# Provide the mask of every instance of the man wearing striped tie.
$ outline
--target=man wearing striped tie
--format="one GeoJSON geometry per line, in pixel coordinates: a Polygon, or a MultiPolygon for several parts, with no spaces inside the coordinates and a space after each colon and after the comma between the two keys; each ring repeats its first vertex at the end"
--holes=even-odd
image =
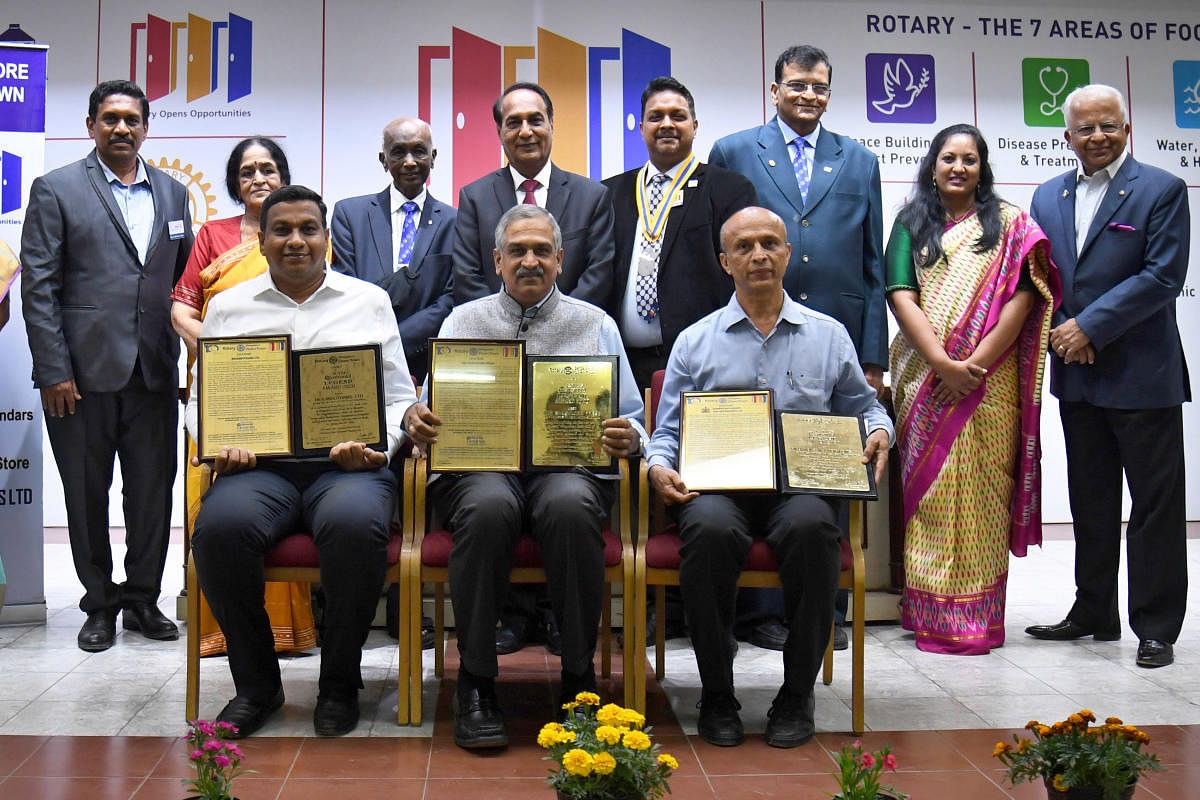
{"type": "Polygon", "coordinates": [[[435,335],[451,308],[452,236],[457,213],[454,208],[435,199],[425,188],[437,154],[429,126],[417,118],[398,118],[386,124],[379,160],[393,181],[380,193],[348,198],[336,203],[330,225],[334,269],[378,285],[389,292],[410,369],[421,380],[427,369],[427,340],[435,335]]]}

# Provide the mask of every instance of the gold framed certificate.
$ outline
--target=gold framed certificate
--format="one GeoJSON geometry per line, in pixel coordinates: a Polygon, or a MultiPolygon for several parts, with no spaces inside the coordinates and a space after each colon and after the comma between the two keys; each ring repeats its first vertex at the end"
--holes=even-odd
{"type": "Polygon", "coordinates": [[[865,443],[865,426],[861,416],[844,416],[820,412],[799,412],[777,411],[776,427],[783,468],[782,489],[784,493],[804,493],[874,500],[878,498],[872,465],[862,463],[861,459],[865,443]]]}
{"type": "Polygon", "coordinates": [[[360,442],[379,452],[387,452],[386,423],[384,408],[381,348],[377,343],[358,346],[322,348],[295,352],[292,379],[295,427],[294,455],[301,457],[328,455],[330,449],[338,443],[350,441],[360,442]]]}
{"type": "Polygon", "coordinates": [[[197,350],[198,452],[201,459],[211,460],[225,447],[243,447],[259,456],[292,455],[292,410],[289,390],[291,369],[291,340],[289,335],[199,339],[197,350]]]}
{"type": "Polygon", "coordinates": [[[526,468],[531,471],[562,471],[580,467],[599,474],[616,474],[619,469],[617,460],[604,451],[601,442],[604,421],[615,416],[619,397],[619,360],[617,356],[529,355],[526,359],[527,368],[526,439],[526,468]]]}
{"type": "Polygon", "coordinates": [[[438,441],[429,447],[429,467],[432,472],[498,471],[519,472],[522,466],[522,434],[524,387],[524,342],[519,340],[471,340],[434,338],[430,340],[429,407],[443,421],[438,430],[438,441]]]}
{"type": "Polygon", "coordinates": [[[772,410],[773,398],[771,390],[725,392],[682,392],[680,403],[679,473],[688,491],[711,491],[776,490],[775,441],[772,410]]]}

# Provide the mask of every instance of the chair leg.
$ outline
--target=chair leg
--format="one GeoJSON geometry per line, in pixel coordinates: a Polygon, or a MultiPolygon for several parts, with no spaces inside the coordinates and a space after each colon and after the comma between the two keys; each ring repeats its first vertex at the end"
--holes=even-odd
{"type": "Polygon", "coordinates": [[[822,678],[825,685],[831,684],[833,676],[833,632],[831,628],[831,636],[824,653],[822,678]]]}
{"type": "Polygon", "coordinates": [[[435,640],[434,644],[435,660],[435,676],[440,679],[444,676],[445,648],[444,621],[444,603],[445,585],[437,582],[434,587],[434,628],[435,640]]]}
{"type": "Polygon", "coordinates": [[[602,598],[602,608],[600,636],[601,640],[601,677],[606,678],[611,677],[611,584],[605,582],[602,598]]]}
{"type": "Polygon", "coordinates": [[[413,725],[420,725],[422,720],[423,684],[423,659],[421,642],[422,624],[422,608],[421,604],[422,588],[419,578],[419,564],[416,564],[410,577],[410,588],[409,605],[404,611],[409,615],[410,637],[407,645],[409,649],[409,696],[411,710],[409,723],[413,725]]]}
{"type": "Polygon", "coordinates": [[[854,616],[852,626],[852,731],[857,734],[862,734],[865,726],[864,657],[865,620],[864,595],[861,580],[856,584],[854,616]]]}
{"type": "Polygon", "coordinates": [[[188,559],[185,588],[187,593],[186,670],[185,722],[198,718],[199,673],[200,657],[200,601],[201,593],[194,564],[191,559],[188,559]]]}
{"type": "Polygon", "coordinates": [[[656,661],[655,672],[656,680],[662,681],[665,671],[665,645],[666,613],[665,608],[666,598],[665,585],[656,585],[655,590],[656,634],[655,638],[656,648],[656,661]]]}
{"type": "MultiPolygon", "coordinates": [[[[405,573],[399,582],[398,621],[398,670],[397,725],[405,725],[409,723],[411,708],[410,692],[411,688],[411,666],[410,662],[411,646],[411,621],[409,612],[410,592],[410,582],[405,573]]],[[[404,564],[401,569],[408,566],[404,564]]]]}

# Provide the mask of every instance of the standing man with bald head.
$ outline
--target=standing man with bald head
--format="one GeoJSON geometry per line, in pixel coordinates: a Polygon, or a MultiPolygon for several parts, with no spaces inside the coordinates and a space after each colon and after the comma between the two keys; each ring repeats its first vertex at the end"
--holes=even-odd
{"type": "Polygon", "coordinates": [[[1090,636],[1097,640],[1115,640],[1121,636],[1117,586],[1121,536],[1122,472],[1133,500],[1127,531],[1129,625],[1140,641],[1135,662],[1143,668],[1161,667],[1173,663],[1173,645],[1181,629],[1187,603],[1186,518],[1182,403],[1191,399],[1188,373],[1177,325],[1175,303],[1187,276],[1190,224],[1187,187],[1179,177],[1135,160],[1126,148],[1131,128],[1123,96],[1113,87],[1092,84],[1075,90],[1064,100],[1065,136],[1080,166],[1043,184],[1035,191],[1030,211],[1051,241],[1051,254],[1060,271],[1064,292],[1050,334],[1051,392],[1058,398],[1066,445],[1069,495],[1074,527],[1076,601],[1060,623],[1027,627],[1026,633],[1038,639],[1067,640],[1090,636]]]}
{"type": "Polygon", "coordinates": [[[454,208],[435,199],[425,188],[437,154],[428,124],[416,118],[398,118],[385,125],[379,161],[393,181],[380,193],[347,198],[334,205],[331,226],[334,269],[376,284],[388,291],[394,309],[409,367],[417,378],[423,378],[427,369],[427,339],[435,335],[453,304],[451,290],[453,231],[457,213],[454,208]]]}

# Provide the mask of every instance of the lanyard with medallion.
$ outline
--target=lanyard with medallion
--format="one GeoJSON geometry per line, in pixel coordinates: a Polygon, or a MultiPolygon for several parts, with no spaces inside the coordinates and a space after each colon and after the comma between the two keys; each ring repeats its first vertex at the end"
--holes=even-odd
{"type": "MultiPolygon", "coordinates": [[[[692,154],[662,196],[656,209],[651,210],[645,187],[649,165],[644,165],[638,174],[636,184],[636,202],[639,213],[639,225],[647,243],[656,243],[664,232],[670,209],[677,203],[677,196],[681,199],[680,188],[684,185],[699,166],[699,160],[692,154]]],[[[639,257],[638,272],[642,275],[651,275],[657,267],[657,255],[648,256],[644,254],[639,257]]]]}

